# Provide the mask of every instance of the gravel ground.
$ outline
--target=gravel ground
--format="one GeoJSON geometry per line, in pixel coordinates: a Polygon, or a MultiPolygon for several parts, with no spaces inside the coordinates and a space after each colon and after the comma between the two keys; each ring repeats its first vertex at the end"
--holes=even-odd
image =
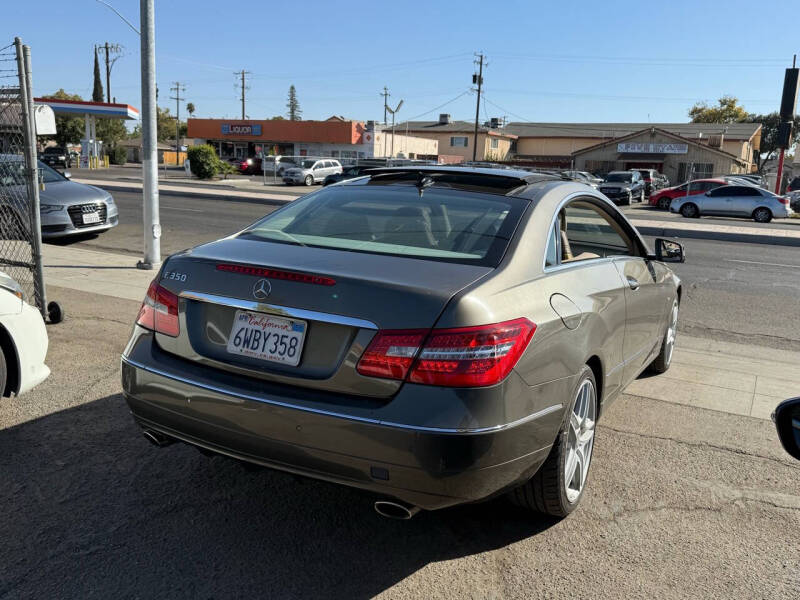
{"type": "Polygon", "coordinates": [[[625,396],[613,406],[599,427],[589,489],[580,509],[560,523],[521,512],[502,500],[419,515],[409,522],[386,521],[372,511],[370,498],[361,492],[265,470],[250,471],[228,458],[206,458],[188,446],[154,449],[139,434],[119,393],[119,358],[139,304],[61,289],[49,290],[68,310],[68,321],[49,328],[51,378],[29,395],[0,401],[0,507],[0,598],[371,598],[572,598],[621,597],[800,598],[800,465],[781,450],[770,422],[625,396]]]}

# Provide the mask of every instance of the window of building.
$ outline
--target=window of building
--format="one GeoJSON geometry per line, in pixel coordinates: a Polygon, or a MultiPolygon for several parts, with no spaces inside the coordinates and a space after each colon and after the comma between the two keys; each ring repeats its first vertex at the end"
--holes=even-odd
{"type": "Polygon", "coordinates": [[[713,176],[713,163],[694,163],[692,167],[692,163],[680,162],[678,170],[678,181],[687,181],[690,177],[690,167],[692,170],[691,175],[691,179],[709,178],[713,176]]]}
{"type": "Polygon", "coordinates": [[[468,136],[451,136],[450,141],[450,147],[468,147],[468,136]]]}
{"type": "Polygon", "coordinates": [[[498,149],[499,145],[499,140],[496,138],[492,138],[490,142],[490,145],[491,149],[498,149]]]}

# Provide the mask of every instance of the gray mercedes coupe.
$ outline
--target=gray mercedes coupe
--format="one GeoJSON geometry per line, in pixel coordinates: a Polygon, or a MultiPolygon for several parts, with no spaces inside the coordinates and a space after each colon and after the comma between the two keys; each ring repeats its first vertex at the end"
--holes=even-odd
{"type": "Polygon", "coordinates": [[[133,416],[149,440],[160,447],[179,441],[243,461],[375,492],[375,510],[386,517],[409,518],[416,512],[486,499],[504,493],[526,508],[563,518],[576,508],[585,490],[599,417],[628,384],[647,368],[659,374],[670,368],[681,294],[681,282],[664,263],[684,261],[682,245],[658,238],[653,254],[637,231],[608,198],[586,185],[523,171],[430,166],[375,169],[366,176],[332,185],[292,202],[236,234],[169,256],[150,286],[122,359],[122,386],[133,416]]]}

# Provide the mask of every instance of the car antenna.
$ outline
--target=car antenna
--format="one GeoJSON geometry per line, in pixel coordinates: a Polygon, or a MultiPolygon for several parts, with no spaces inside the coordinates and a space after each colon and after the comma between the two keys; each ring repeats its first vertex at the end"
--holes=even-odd
{"type": "Polygon", "coordinates": [[[418,189],[420,198],[423,196],[424,189],[434,184],[434,180],[433,177],[424,174],[420,171],[417,181],[416,185],[418,189]]]}

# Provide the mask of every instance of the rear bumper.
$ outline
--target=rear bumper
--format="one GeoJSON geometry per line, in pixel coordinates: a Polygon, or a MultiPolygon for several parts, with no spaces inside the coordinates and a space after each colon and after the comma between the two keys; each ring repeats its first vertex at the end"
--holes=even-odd
{"type": "MultiPolygon", "coordinates": [[[[148,361],[145,352],[132,352],[122,358],[122,379],[124,394],[135,420],[145,428],[249,462],[370,491],[431,510],[487,498],[532,476],[546,457],[559,428],[564,408],[553,399],[553,404],[517,421],[472,429],[448,428],[382,421],[376,408],[371,416],[345,414],[346,397],[340,397],[341,404],[329,403],[327,409],[313,408],[298,399],[296,389],[281,395],[281,386],[264,386],[260,391],[223,384],[207,368],[204,373],[178,368],[183,360],[148,361]]],[[[571,381],[560,381],[552,388],[571,385],[571,381]]],[[[463,415],[460,422],[468,422],[470,415],[463,415]]]]}

